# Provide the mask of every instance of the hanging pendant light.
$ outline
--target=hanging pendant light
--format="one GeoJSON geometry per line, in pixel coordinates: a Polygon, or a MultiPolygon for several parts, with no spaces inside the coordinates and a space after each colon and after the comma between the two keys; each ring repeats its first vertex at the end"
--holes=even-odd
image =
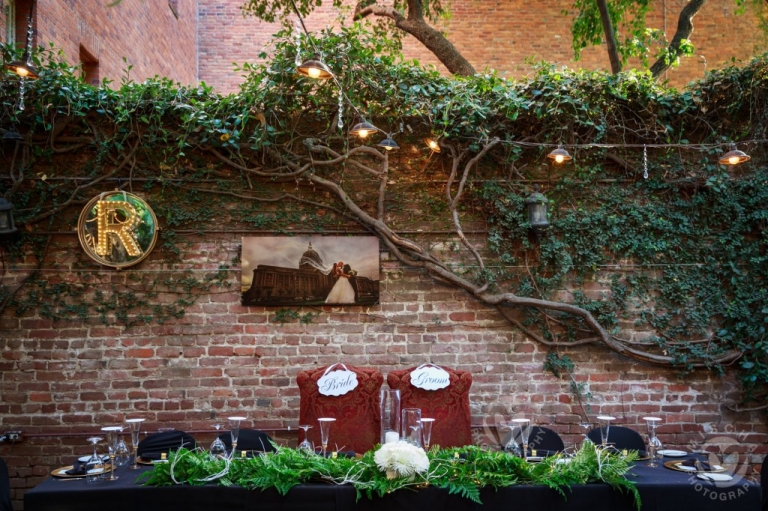
{"type": "Polygon", "coordinates": [[[15,142],[24,140],[19,132],[12,125],[11,128],[5,131],[2,136],[2,141],[11,141],[15,142]]]}
{"type": "Polygon", "coordinates": [[[389,135],[384,139],[377,144],[378,146],[383,148],[387,151],[390,151],[395,149],[399,149],[399,145],[391,138],[391,135],[389,135]]]}
{"type": "Polygon", "coordinates": [[[380,131],[376,127],[362,118],[360,118],[360,122],[353,127],[350,131],[350,134],[357,136],[361,138],[365,138],[369,135],[378,131],[380,131]]]}
{"type": "Polygon", "coordinates": [[[572,160],[572,156],[568,152],[562,145],[558,145],[558,147],[547,155],[547,159],[548,158],[552,160],[556,163],[561,163],[572,160]]]}
{"type": "Polygon", "coordinates": [[[15,233],[17,229],[14,222],[13,213],[13,205],[4,198],[0,196],[0,235],[7,235],[15,233]]]}
{"type": "Polygon", "coordinates": [[[333,74],[326,64],[321,60],[319,55],[315,54],[312,58],[305,61],[296,68],[298,73],[304,76],[310,77],[310,78],[323,80],[332,78],[333,74]]]}
{"type": "Polygon", "coordinates": [[[431,139],[431,138],[426,140],[426,143],[430,150],[436,153],[440,153],[441,151],[440,145],[436,139],[431,139]]]}
{"type": "Polygon", "coordinates": [[[718,160],[719,164],[726,165],[736,165],[748,161],[752,158],[744,152],[737,149],[736,144],[731,144],[731,150],[722,155],[718,160]]]}
{"type": "Polygon", "coordinates": [[[35,79],[39,78],[39,74],[32,62],[31,55],[31,49],[33,30],[33,16],[34,6],[36,2],[33,0],[30,4],[30,9],[28,17],[28,23],[26,39],[25,51],[21,60],[18,60],[5,64],[5,67],[22,78],[35,79]]]}

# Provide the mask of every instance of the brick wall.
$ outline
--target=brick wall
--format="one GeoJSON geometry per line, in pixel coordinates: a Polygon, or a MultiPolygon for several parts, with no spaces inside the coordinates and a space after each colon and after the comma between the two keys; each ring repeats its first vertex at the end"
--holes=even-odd
{"type": "MultiPolygon", "coordinates": [[[[588,49],[580,62],[573,62],[569,28],[571,19],[560,12],[573,4],[568,0],[541,0],[531,9],[531,3],[521,0],[453,0],[450,5],[454,17],[442,27],[451,41],[479,72],[489,67],[517,78],[526,75],[532,68],[523,61],[529,57],[567,66],[609,70],[610,66],[605,50],[601,47],[588,49]]],[[[241,75],[232,71],[232,62],[255,62],[270,37],[280,27],[260,22],[252,17],[244,18],[241,13],[242,0],[200,0],[200,79],[224,92],[234,91],[242,81],[241,75]]],[[[705,70],[718,68],[733,58],[747,60],[756,54],[768,50],[768,46],[757,28],[757,19],[750,6],[745,15],[735,16],[735,0],[709,0],[694,20],[695,29],[692,38],[696,48],[696,56],[684,60],[679,68],[667,74],[672,85],[680,86],[702,76],[705,70]]],[[[676,28],[678,15],[686,0],[653,1],[655,9],[648,17],[648,26],[661,29],[671,38],[676,28]]],[[[403,46],[406,58],[416,58],[422,63],[442,66],[420,43],[409,37],[403,46]]],[[[325,7],[306,19],[309,31],[317,31],[332,23],[336,13],[325,7]]]]}
{"type": "MultiPolygon", "coordinates": [[[[300,402],[295,377],[299,370],[338,362],[378,368],[384,373],[429,361],[473,372],[474,381],[470,394],[476,442],[494,444],[493,427],[515,415],[524,415],[563,434],[568,446],[579,440],[579,409],[568,383],[543,370],[546,350],[509,327],[494,310],[480,304],[462,291],[439,284],[420,271],[404,267],[382,250],[381,305],[366,307],[324,307],[311,325],[273,323],[275,309],[240,306],[239,269],[230,271],[231,289],[202,296],[180,321],[131,328],[105,327],[97,319],[53,322],[32,311],[17,317],[7,311],[0,317],[0,431],[21,430],[25,436],[19,445],[0,444],[0,454],[10,465],[14,497],[19,507],[24,491],[44,479],[50,470],[71,462],[73,456],[87,453],[86,437],[100,427],[119,423],[130,417],[146,417],[145,430],[154,431],[160,426],[174,426],[193,431],[204,446],[212,440],[212,420],[235,412],[249,417],[247,424],[269,431],[293,446],[300,402]]],[[[616,423],[643,430],[642,416],[657,415],[665,420],[659,435],[666,446],[684,448],[702,445],[727,454],[744,471],[763,460],[767,427],[763,413],[732,413],[726,404],[736,395],[735,381],[700,370],[679,379],[677,373],[625,359],[599,346],[562,350],[576,362],[575,379],[588,385],[590,416],[605,412],[619,418],[616,423]]],[[[87,270],[92,281],[129,283],[132,270],[105,271],[84,260],[76,236],[59,235],[40,275],[52,281],[78,281],[87,270]]],[[[178,267],[201,272],[214,270],[238,256],[240,234],[210,234],[201,239],[190,239],[178,267]]],[[[135,271],[162,273],[166,279],[173,276],[157,251],[135,271]]],[[[19,261],[6,270],[7,279],[24,275],[24,265],[19,261]]],[[[442,235],[433,235],[433,242],[446,241],[442,235]]]]}
{"type": "Polygon", "coordinates": [[[167,1],[124,1],[113,7],[107,7],[108,2],[100,0],[38,0],[36,43],[47,46],[50,42],[63,51],[64,57],[70,64],[80,64],[83,51],[98,61],[98,77],[112,79],[119,83],[129,65],[133,65],[130,75],[131,80],[140,81],[156,75],[168,77],[185,84],[197,84],[196,41],[196,27],[197,19],[195,2],[186,1],[177,3],[178,19],[173,13],[167,1]]]}

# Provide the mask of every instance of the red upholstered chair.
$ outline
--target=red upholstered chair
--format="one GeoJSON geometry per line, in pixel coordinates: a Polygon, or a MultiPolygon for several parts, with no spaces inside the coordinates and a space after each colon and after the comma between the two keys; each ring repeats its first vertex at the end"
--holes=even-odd
{"type": "Polygon", "coordinates": [[[309,439],[318,449],[321,445],[318,417],[331,417],[336,419],[331,428],[330,432],[328,448],[363,453],[371,449],[380,442],[380,423],[379,394],[384,378],[377,369],[345,366],[357,375],[358,385],[354,390],[340,396],[326,396],[319,393],[317,382],[323,375],[328,367],[298,372],[297,381],[300,391],[300,424],[308,424],[312,426],[308,433],[309,439]]]}
{"type": "Polygon", "coordinates": [[[387,376],[387,382],[390,388],[401,390],[401,408],[419,408],[422,412],[422,417],[430,417],[435,419],[430,444],[444,447],[458,447],[472,444],[471,427],[471,418],[469,402],[469,392],[472,382],[472,377],[470,372],[441,367],[450,374],[450,382],[448,387],[434,391],[426,390],[412,386],[410,382],[410,374],[416,367],[390,372],[387,376]]]}

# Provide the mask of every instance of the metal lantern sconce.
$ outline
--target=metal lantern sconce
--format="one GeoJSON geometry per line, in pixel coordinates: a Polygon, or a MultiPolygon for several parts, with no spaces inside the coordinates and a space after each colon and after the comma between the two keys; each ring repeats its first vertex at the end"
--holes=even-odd
{"type": "Polygon", "coordinates": [[[377,144],[380,147],[384,148],[387,152],[395,149],[399,149],[399,147],[397,143],[391,138],[391,135],[388,135],[388,136],[377,144]]]}
{"type": "Polygon", "coordinates": [[[556,163],[561,163],[572,160],[572,156],[568,152],[561,144],[558,147],[547,155],[547,158],[552,160],[556,163]]]}
{"type": "Polygon", "coordinates": [[[550,227],[547,219],[548,213],[548,200],[543,194],[539,192],[539,187],[537,183],[534,187],[534,192],[525,200],[528,216],[528,220],[535,237],[538,239],[539,235],[543,233],[550,227]]]}
{"type": "Polygon", "coordinates": [[[15,226],[13,215],[13,205],[4,198],[0,197],[0,236],[13,234],[18,230],[15,226]]]}
{"type": "Polygon", "coordinates": [[[718,163],[722,165],[736,165],[748,161],[752,158],[744,152],[737,149],[736,144],[731,144],[731,150],[724,154],[719,158],[718,163]]]}
{"type": "Polygon", "coordinates": [[[31,50],[33,30],[33,15],[34,7],[36,2],[33,0],[30,5],[30,9],[28,19],[28,25],[27,30],[25,51],[22,59],[5,64],[4,66],[22,78],[33,79],[39,78],[39,74],[32,62],[31,55],[31,50]]]}
{"type": "Polygon", "coordinates": [[[357,136],[361,138],[366,138],[371,134],[375,133],[380,130],[373,125],[365,120],[366,119],[361,118],[359,123],[354,126],[350,131],[350,134],[357,136]]]}
{"type": "Polygon", "coordinates": [[[441,151],[440,145],[436,139],[427,139],[426,141],[427,145],[430,149],[432,151],[436,153],[440,153],[441,151]]]}
{"type": "Polygon", "coordinates": [[[325,80],[333,77],[333,74],[328,66],[320,59],[319,55],[316,55],[305,61],[296,68],[299,74],[315,79],[325,80]]]}

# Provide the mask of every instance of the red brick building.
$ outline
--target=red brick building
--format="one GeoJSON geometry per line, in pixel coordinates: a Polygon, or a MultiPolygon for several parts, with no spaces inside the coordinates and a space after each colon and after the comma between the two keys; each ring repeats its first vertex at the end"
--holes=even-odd
{"type": "MultiPolygon", "coordinates": [[[[35,44],[53,43],[70,63],[82,64],[86,78],[91,81],[106,78],[119,81],[128,65],[133,65],[129,77],[139,81],[155,75],[167,76],[186,85],[204,81],[222,92],[233,92],[242,81],[241,73],[233,71],[233,63],[255,62],[279,27],[242,15],[243,0],[155,1],[125,0],[111,8],[106,0],[37,0],[35,44]]],[[[519,78],[531,70],[524,60],[530,57],[559,65],[580,66],[589,69],[610,69],[607,55],[603,47],[586,49],[581,61],[574,62],[569,29],[571,17],[562,13],[572,4],[564,0],[543,0],[533,9],[523,0],[453,0],[451,7],[453,17],[442,27],[449,38],[478,71],[493,69],[519,78]]],[[[679,86],[699,77],[707,70],[719,67],[733,58],[745,60],[768,49],[768,45],[758,26],[758,15],[751,4],[744,15],[737,15],[735,0],[709,0],[695,18],[693,40],[697,50],[694,57],[683,60],[679,68],[668,73],[669,82],[679,86]]],[[[2,41],[14,39],[23,43],[30,0],[0,0],[0,21],[7,29],[0,31],[2,41]]],[[[664,30],[669,38],[673,35],[680,10],[687,2],[683,0],[654,1],[654,11],[648,16],[649,26],[664,30]]],[[[429,64],[440,65],[432,54],[411,37],[405,40],[405,56],[429,64]]],[[[306,19],[310,31],[334,24],[337,12],[326,6],[306,19]]]]}

